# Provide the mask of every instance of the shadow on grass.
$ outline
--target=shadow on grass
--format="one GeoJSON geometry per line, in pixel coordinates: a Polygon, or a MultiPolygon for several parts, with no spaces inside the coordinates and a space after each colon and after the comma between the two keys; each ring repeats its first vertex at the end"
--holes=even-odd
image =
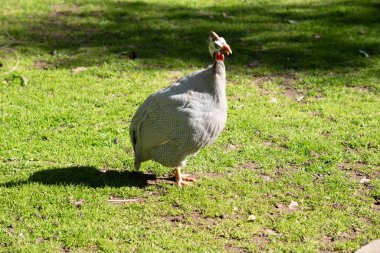
{"type": "Polygon", "coordinates": [[[58,55],[52,57],[51,67],[70,68],[74,66],[91,66],[121,58],[126,60],[141,59],[150,67],[173,68],[177,63],[203,65],[210,62],[206,43],[208,31],[214,30],[224,36],[234,50],[234,55],[228,60],[232,66],[245,66],[254,59],[258,59],[263,67],[280,71],[289,69],[302,70],[328,70],[345,67],[366,67],[369,63],[357,50],[364,50],[371,55],[380,54],[380,49],[377,41],[380,10],[376,1],[353,0],[331,1],[318,3],[296,4],[258,3],[248,1],[244,4],[233,4],[228,6],[194,7],[189,6],[139,2],[107,1],[94,0],[52,5],[45,12],[31,13],[23,16],[10,14],[5,16],[7,23],[7,31],[20,40],[20,46],[27,51],[38,49],[49,51],[58,50],[58,55]]]}
{"type": "Polygon", "coordinates": [[[82,166],[73,166],[75,167],[55,168],[38,171],[32,174],[27,180],[21,181],[13,181],[1,184],[0,187],[15,187],[21,185],[35,182],[47,185],[73,185],[86,186],[94,188],[103,187],[134,187],[143,188],[149,185],[153,185],[157,183],[157,181],[162,181],[173,182],[166,178],[158,178],[153,174],[138,172],[110,170],[103,172],[94,167],[82,166]]]}

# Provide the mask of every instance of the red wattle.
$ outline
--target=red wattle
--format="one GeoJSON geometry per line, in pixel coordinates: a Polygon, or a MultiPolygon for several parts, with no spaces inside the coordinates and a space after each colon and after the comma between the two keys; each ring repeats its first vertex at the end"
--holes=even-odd
{"type": "Polygon", "coordinates": [[[215,54],[215,60],[224,61],[224,57],[223,53],[217,52],[215,54]]]}

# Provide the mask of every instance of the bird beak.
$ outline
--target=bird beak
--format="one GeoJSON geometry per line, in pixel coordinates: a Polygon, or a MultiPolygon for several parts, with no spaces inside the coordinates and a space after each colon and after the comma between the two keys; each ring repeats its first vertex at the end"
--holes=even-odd
{"type": "Polygon", "coordinates": [[[220,52],[224,53],[228,54],[226,55],[232,54],[232,51],[229,45],[227,44],[226,44],[221,48],[220,52]]]}

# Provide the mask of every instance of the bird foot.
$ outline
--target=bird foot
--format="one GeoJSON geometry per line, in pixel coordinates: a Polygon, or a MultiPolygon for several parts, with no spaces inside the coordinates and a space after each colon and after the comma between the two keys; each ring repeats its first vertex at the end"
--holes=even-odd
{"type": "Polygon", "coordinates": [[[183,174],[181,175],[182,179],[182,180],[187,181],[195,182],[196,180],[196,178],[190,177],[192,175],[188,174],[183,174]]]}
{"type": "Polygon", "coordinates": [[[197,180],[194,178],[188,176],[190,175],[181,175],[181,177],[177,179],[176,177],[176,184],[181,187],[182,186],[192,186],[192,183],[190,182],[194,182],[197,180]]]}
{"type": "Polygon", "coordinates": [[[185,186],[192,186],[192,183],[184,181],[185,180],[176,180],[177,187],[178,186],[180,187],[185,186]]]}
{"type": "Polygon", "coordinates": [[[180,187],[185,186],[190,186],[193,184],[190,182],[194,182],[197,180],[194,178],[190,177],[190,175],[188,174],[181,174],[179,169],[177,169],[175,173],[176,184],[180,187]]]}

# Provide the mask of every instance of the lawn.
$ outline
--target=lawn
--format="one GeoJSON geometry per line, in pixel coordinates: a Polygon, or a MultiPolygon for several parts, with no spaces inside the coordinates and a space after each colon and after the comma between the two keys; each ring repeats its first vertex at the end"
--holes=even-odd
{"type": "Polygon", "coordinates": [[[0,252],[352,252],[380,236],[380,4],[375,0],[277,0],[176,1],[72,0],[2,0],[0,11],[0,252]],[[224,37],[232,48],[234,54],[225,60],[227,75],[228,118],[226,128],[216,142],[189,160],[183,171],[195,175],[199,180],[191,187],[177,188],[171,179],[171,170],[153,162],[143,163],[140,173],[133,170],[133,153],[128,133],[131,116],[149,94],[167,86],[178,78],[213,63],[207,48],[208,33],[212,30],[224,37]]]}

